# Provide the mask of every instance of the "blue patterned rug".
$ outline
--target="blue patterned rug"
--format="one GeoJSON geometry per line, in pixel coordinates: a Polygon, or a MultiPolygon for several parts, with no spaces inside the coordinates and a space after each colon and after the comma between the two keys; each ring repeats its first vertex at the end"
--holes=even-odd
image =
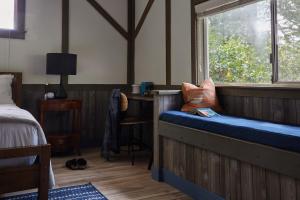
{"type": "MultiPolygon", "coordinates": [[[[49,200],[108,200],[105,196],[100,193],[92,184],[88,184],[84,185],[74,186],[49,190],[49,200]]],[[[9,197],[3,198],[0,200],[36,200],[37,198],[37,193],[35,192],[36,193],[31,193],[20,195],[9,197]]]]}

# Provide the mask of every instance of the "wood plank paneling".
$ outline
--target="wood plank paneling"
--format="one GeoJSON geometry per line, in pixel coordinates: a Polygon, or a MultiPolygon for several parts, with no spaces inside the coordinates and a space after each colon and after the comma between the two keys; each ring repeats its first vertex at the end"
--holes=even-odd
{"type": "Polygon", "coordinates": [[[297,200],[300,200],[300,180],[298,180],[296,181],[297,185],[297,200]]]}
{"type": "Polygon", "coordinates": [[[281,175],[280,178],[281,185],[280,183],[281,189],[281,199],[292,200],[296,200],[297,197],[296,182],[295,180],[289,177],[281,175]]]}
{"type": "Polygon", "coordinates": [[[278,200],[282,199],[280,197],[280,179],[279,174],[276,173],[271,171],[267,171],[266,173],[267,189],[267,199],[278,200]]]}
{"type": "Polygon", "coordinates": [[[195,156],[194,152],[195,148],[193,146],[189,145],[185,145],[185,153],[186,151],[185,160],[186,164],[185,175],[186,179],[191,182],[195,182],[195,161],[196,161],[194,156],[195,156]]]}
{"type": "Polygon", "coordinates": [[[217,87],[217,91],[219,99],[224,109],[226,114],[242,117],[251,118],[262,120],[270,121],[278,123],[300,125],[300,97],[297,92],[299,89],[295,88],[291,89],[275,88],[256,88],[222,87],[217,87]]]}
{"type": "MultiPolygon", "coordinates": [[[[82,132],[81,136],[82,146],[87,147],[100,146],[102,142],[107,111],[110,99],[111,90],[115,88],[119,88],[123,91],[127,92],[130,88],[126,85],[71,85],[67,87],[67,92],[70,99],[77,99],[82,100],[82,132]]],[[[23,85],[22,96],[23,102],[21,107],[29,111],[38,119],[38,101],[43,98],[43,94],[44,94],[46,90],[44,85],[23,85]]],[[[66,127],[65,124],[69,124],[68,115],[56,113],[49,113],[47,116],[48,125],[47,126],[47,130],[52,132],[62,127],[60,126],[66,127]],[[60,119],[63,121],[61,122],[56,119],[60,119]]],[[[57,85],[51,85],[46,91],[55,91],[57,85]]]]}
{"type": "Polygon", "coordinates": [[[252,200],[253,198],[253,189],[252,172],[252,166],[250,164],[246,163],[241,163],[241,192],[242,200],[252,200]]]}
{"type": "Polygon", "coordinates": [[[163,146],[163,156],[162,167],[191,182],[196,184],[205,189],[229,200],[283,200],[296,200],[300,198],[299,194],[300,184],[299,180],[293,178],[278,174],[272,171],[245,162],[239,161],[229,157],[218,154],[187,144],[168,138],[162,136],[163,146]]]}
{"type": "Polygon", "coordinates": [[[210,191],[212,191],[217,194],[221,194],[220,177],[220,157],[218,154],[211,152],[209,152],[208,155],[208,171],[209,187],[210,191]]]}
{"type": "Polygon", "coordinates": [[[265,200],[267,197],[266,193],[267,189],[266,184],[266,178],[265,169],[259,167],[253,166],[252,168],[252,172],[253,190],[253,195],[254,199],[259,200],[265,200]]]}

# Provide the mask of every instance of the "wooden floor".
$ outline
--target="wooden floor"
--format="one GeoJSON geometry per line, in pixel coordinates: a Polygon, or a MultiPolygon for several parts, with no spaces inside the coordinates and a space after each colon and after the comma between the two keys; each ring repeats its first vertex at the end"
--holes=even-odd
{"type": "Polygon", "coordinates": [[[99,150],[84,150],[82,157],[86,159],[89,167],[85,170],[79,171],[72,171],[64,167],[66,160],[74,158],[74,156],[68,157],[53,158],[52,163],[56,180],[56,187],[60,187],[87,183],[91,182],[96,188],[110,200],[122,200],[131,199],[135,200],[140,199],[147,200],[145,199],[157,200],[190,199],[179,191],[164,183],[157,182],[151,179],[150,171],[147,170],[147,160],[141,158],[137,158],[136,165],[132,167],[126,154],[115,158],[113,162],[108,162],[100,158],[99,150]]]}

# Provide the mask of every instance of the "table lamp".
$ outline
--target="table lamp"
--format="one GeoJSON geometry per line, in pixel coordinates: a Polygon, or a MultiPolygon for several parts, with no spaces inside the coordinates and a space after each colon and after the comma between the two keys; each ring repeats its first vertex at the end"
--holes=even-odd
{"type": "Polygon", "coordinates": [[[67,94],[64,88],[62,79],[63,75],[76,75],[77,55],[73,54],[65,53],[48,53],[47,56],[47,60],[46,73],[49,74],[56,75],[60,75],[60,86],[56,94],[55,93],[55,98],[62,99],[63,99],[67,98],[67,94]]]}

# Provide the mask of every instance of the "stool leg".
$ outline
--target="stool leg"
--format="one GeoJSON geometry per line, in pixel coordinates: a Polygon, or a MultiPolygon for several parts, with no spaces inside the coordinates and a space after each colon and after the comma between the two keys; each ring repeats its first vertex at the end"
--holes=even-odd
{"type": "Polygon", "coordinates": [[[128,155],[132,154],[131,153],[132,138],[132,128],[130,125],[128,128],[128,155]]]}
{"type": "Polygon", "coordinates": [[[131,161],[132,167],[134,165],[135,161],[135,154],[134,145],[132,145],[132,149],[131,152],[132,150],[131,155],[131,161]]]}
{"type": "Polygon", "coordinates": [[[139,125],[139,150],[142,151],[143,149],[143,125],[139,125]]]}
{"type": "Polygon", "coordinates": [[[133,138],[134,140],[134,131],[133,126],[130,126],[129,129],[129,138],[128,151],[130,155],[131,159],[131,164],[134,165],[135,158],[134,147],[133,138]]]}
{"type": "Polygon", "coordinates": [[[148,170],[151,170],[153,162],[153,152],[151,152],[150,160],[149,161],[148,166],[148,170]]]}

